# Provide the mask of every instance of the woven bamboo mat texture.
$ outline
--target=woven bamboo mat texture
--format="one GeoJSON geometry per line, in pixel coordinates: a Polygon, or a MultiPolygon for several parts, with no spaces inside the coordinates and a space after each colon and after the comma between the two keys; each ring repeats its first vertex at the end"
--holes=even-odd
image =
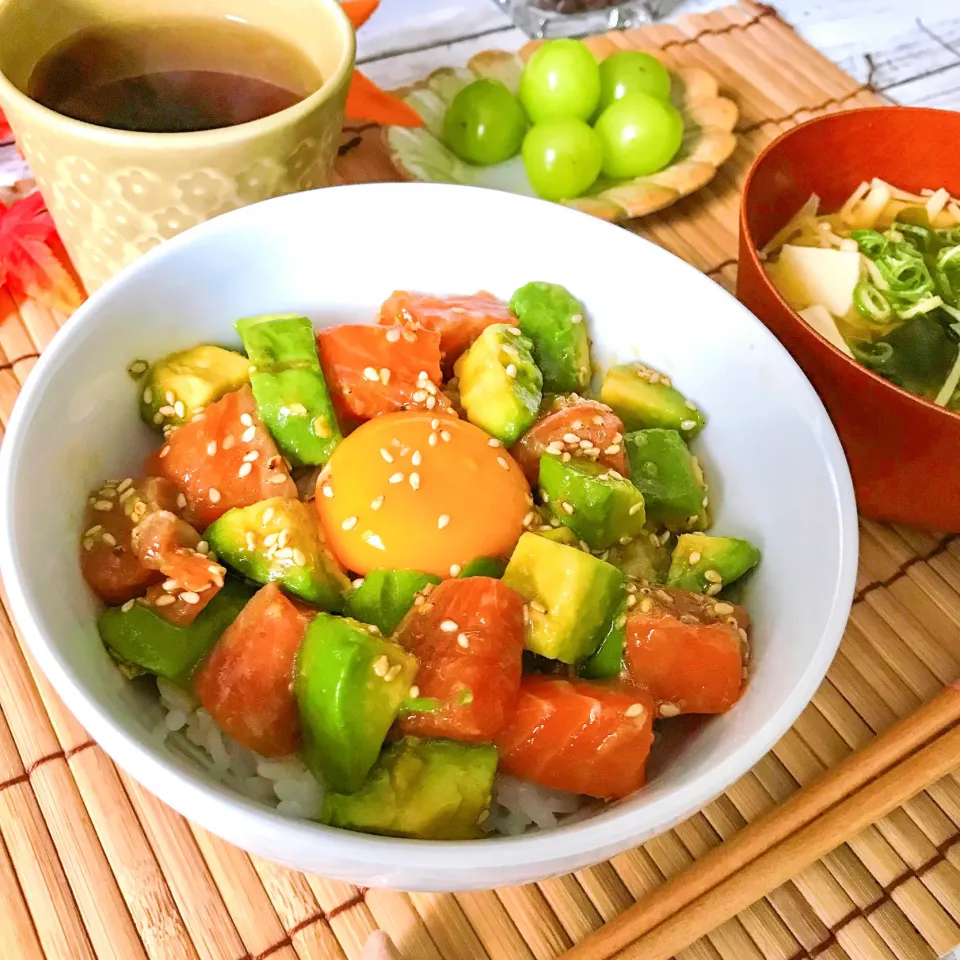
{"type": "MultiPolygon", "coordinates": [[[[723,796],[670,833],[599,866],[526,887],[454,895],[378,892],[297,873],[249,856],[180,818],[119,771],[64,708],[35,666],[5,611],[0,608],[0,958],[14,960],[357,960],[366,937],[379,926],[392,935],[405,960],[549,960],[593,930],[930,697],[960,673],[960,539],[863,522],[857,598],[840,652],[810,706],[772,752],[723,796]]],[[[935,960],[960,942],[960,771],[942,780],[680,954],[681,960],[935,960]]],[[[710,14],[590,41],[598,50],[629,46],[651,50],[675,65],[698,65],[714,73],[741,110],[739,150],[706,190],[632,228],[684,258],[731,289],[735,283],[738,191],[753,156],[779,132],[815,114],[882,102],[801,41],[772,9],[748,2],[710,14]]],[[[19,389],[63,320],[35,303],[15,301],[0,291],[0,425],[5,426],[19,389]]],[[[345,130],[339,171],[344,181],[395,179],[375,129],[345,130]]]]}

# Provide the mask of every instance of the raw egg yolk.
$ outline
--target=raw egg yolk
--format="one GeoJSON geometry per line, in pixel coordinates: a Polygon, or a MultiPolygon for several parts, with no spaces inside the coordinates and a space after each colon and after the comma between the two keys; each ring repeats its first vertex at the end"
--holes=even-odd
{"type": "Polygon", "coordinates": [[[367,422],[345,438],[336,449],[318,481],[315,501],[329,545],[345,568],[361,575],[378,568],[419,570],[443,577],[455,576],[465,564],[480,556],[509,556],[523,530],[523,518],[531,508],[530,489],[520,468],[499,443],[471,423],[449,417],[436,418],[431,412],[405,412],[378,417],[367,422]]]}

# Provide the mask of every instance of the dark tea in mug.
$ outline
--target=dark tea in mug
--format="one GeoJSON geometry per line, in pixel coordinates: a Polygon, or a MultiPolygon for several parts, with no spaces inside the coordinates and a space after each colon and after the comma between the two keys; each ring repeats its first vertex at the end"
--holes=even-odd
{"type": "Polygon", "coordinates": [[[217,129],[241,124],[275,114],[303,100],[322,86],[322,80],[314,64],[295,46],[239,19],[198,17],[112,24],[89,28],[60,43],[36,65],[26,91],[34,100],[65,116],[102,127],[152,133],[176,133],[217,129]]]}

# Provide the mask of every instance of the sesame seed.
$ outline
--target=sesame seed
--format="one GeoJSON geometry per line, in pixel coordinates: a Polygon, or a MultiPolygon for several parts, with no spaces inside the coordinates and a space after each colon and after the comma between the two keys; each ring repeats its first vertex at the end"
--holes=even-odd
{"type": "Polygon", "coordinates": [[[279,538],[279,534],[275,532],[265,536],[263,542],[265,547],[270,547],[276,544],[279,538]]]}
{"type": "Polygon", "coordinates": [[[714,569],[709,569],[703,572],[704,579],[713,584],[722,584],[722,577],[720,573],[714,569]]]}
{"type": "Polygon", "coordinates": [[[531,609],[536,612],[542,614],[546,614],[547,610],[546,606],[541,602],[537,600],[532,600],[529,605],[531,609]]]}
{"type": "Polygon", "coordinates": [[[626,603],[628,609],[632,609],[637,603],[637,599],[634,594],[630,594],[627,598],[626,603]]]}
{"type": "Polygon", "coordinates": [[[432,410],[436,405],[436,398],[433,396],[428,396],[427,400],[425,405],[428,410],[432,410]]]}
{"type": "Polygon", "coordinates": [[[385,546],[380,536],[370,531],[365,531],[360,537],[370,546],[376,549],[384,550],[385,546]]]}
{"type": "Polygon", "coordinates": [[[124,603],[121,607],[121,611],[125,613],[131,610],[135,604],[135,600],[131,599],[124,603]]]}
{"type": "Polygon", "coordinates": [[[297,548],[293,548],[292,559],[296,565],[302,566],[306,564],[306,558],[304,552],[297,548]]]}
{"type": "Polygon", "coordinates": [[[722,583],[713,583],[706,589],[706,596],[716,596],[722,589],[722,583]]]}
{"type": "Polygon", "coordinates": [[[658,712],[661,717],[667,718],[674,717],[680,714],[681,711],[678,705],[671,702],[664,702],[659,705],[658,712]]]}
{"type": "Polygon", "coordinates": [[[633,516],[640,512],[644,506],[643,502],[637,502],[630,507],[628,511],[628,515],[633,516]]]}
{"type": "Polygon", "coordinates": [[[250,474],[252,470],[252,464],[248,462],[243,462],[238,471],[238,477],[243,478],[250,474]]]}
{"type": "Polygon", "coordinates": [[[438,437],[436,433],[431,433],[428,438],[428,444],[431,446],[436,446],[438,441],[438,437]]]}
{"type": "Polygon", "coordinates": [[[182,401],[177,400],[174,406],[174,410],[177,417],[181,419],[185,419],[185,406],[182,401]]]}
{"type": "Polygon", "coordinates": [[[456,577],[460,574],[462,569],[460,565],[455,563],[450,566],[449,570],[451,577],[456,577]]]}
{"type": "Polygon", "coordinates": [[[389,668],[389,662],[386,655],[383,655],[377,659],[373,665],[374,673],[379,677],[385,677],[389,668]]]}
{"type": "Polygon", "coordinates": [[[221,445],[223,450],[229,450],[235,445],[236,441],[235,437],[232,435],[227,435],[223,440],[221,445]]]}
{"type": "Polygon", "coordinates": [[[370,508],[375,511],[380,509],[384,501],[384,496],[382,495],[374,499],[370,504],[370,508]]]}
{"type": "Polygon", "coordinates": [[[404,478],[404,474],[401,472],[396,472],[389,477],[388,480],[389,483],[394,484],[401,483],[404,478]]]}
{"type": "Polygon", "coordinates": [[[157,598],[154,602],[156,607],[166,606],[174,603],[176,598],[169,594],[165,594],[157,598]]]}
{"type": "Polygon", "coordinates": [[[508,332],[516,336],[521,336],[521,331],[519,327],[513,326],[508,327],[508,332]]]}
{"type": "Polygon", "coordinates": [[[321,488],[323,495],[328,498],[333,498],[334,494],[332,487],[328,484],[324,484],[321,488]]]}
{"type": "Polygon", "coordinates": [[[149,386],[144,389],[142,396],[144,404],[150,405],[153,400],[153,391],[149,386]]]}
{"type": "Polygon", "coordinates": [[[395,664],[386,674],[384,678],[387,682],[392,682],[399,674],[402,668],[400,664],[395,664]]]}
{"type": "Polygon", "coordinates": [[[633,719],[631,718],[642,716],[645,712],[644,706],[640,703],[632,703],[624,712],[625,717],[633,719]]]}
{"type": "Polygon", "coordinates": [[[701,555],[699,551],[694,551],[689,554],[688,558],[688,562],[690,566],[696,565],[701,559],[701,555]]]}
{"type": "Polygon", "coordinates": [[[189,604],[193,605],[200,602],[200,596],[195,592],[191,591],[187,591],[180,594],[180,599],[189,604]]]}
{"type": "Polygon", "coordinates": [[[245,542],[247,549],[252,551],[256,549],[256,542],[254,534],[250,531],[248,531],[245,536],[245,542]]]}
{"type": "Polygon", "coordinates": [[[608,475],[612,478],[616,480],[623,480],[624,476],[614,469],[610,468],[612,469],[608,469],[608,475]]]}
{"type": "Polygon", "coordinates": [[[368,381],[373,382],[379,381],[379,375],[377,370],[372,367],[366,367],[363,371],[363,378],[368,381]]]}
{"type": "Polygon", "coordinates": [[[249,426],[253,424],[252,416],[248,413],[245,412],[240,415],[239,419],[241,424],[245,426],[249,426]]]}
{"type": "Polygon", "coordinates": [[[620,537],[619,541],[618,541],[620,545],[626,545],[632,542],[633,538],[627,535],[625,535],[620,537]]]}
{"type": "Polygon", "coordinates": [[[516,378],[518,372],[517,367],[514,363],[509,363],[505,369],[506,375],[510,378],[516,378]]]}
{"type": "Polygon", "coordinates": [[[170,592],[178,588],[179,583],[176,579],[170,578],[165,581],[162,585],[163,590],[170,592]]]}
{"type": "Polygon", "coordinates": [[[748,635],[746,630],[742,628],[738,628],[738,634],[740,638],[743,643],[748,643],[748,635]]]}
{"type": "Polygon", "coordinates": [[[713,611],[716,616],[725,616],[733,613],[734,609],[733,605],[725,602],[720,602],[714,605],[713,611]]]}
{"type": "Polygon", "coordinates": [[[100,512],[108,512],[113,509],[113,503],[108,500],[96,500],[93,505],[93,510],[100,512]]]}
{"type": "Polygon", "coordinates": [[[281,474],[276,474],[268,478],[267,482],[273,484],[279,484],[284,483],[287,479],[285,475],[281,474]]]}
{"type": "Polygon", "coordinates": [[[164,418],[162,413],[158,412],[153,415],[153,422],[156,426],[162,424],[164,418]]]}
{"type": "Polygon", "coordinates": [[[640,603],[640,611],[643,613],[649,613],[653,608],[653,601],[650,597],[645,597],[640,603]]]}
{"type": "Polygon", "coordinates": [[[615,455],[620,453],[621,448],[619,444],[612,444],[604,450],[605,455],[615,455]]]}
{"type": "Polygon", "coordinates": [[[522,615],[523,621],[525,625],[529,624],[530,620],[530,613],[528,605],[524,604],[522,607],[522,615]]]}
{"type": "Polygon", "coordinates": [[[103,530],[102,525],[96,524],[87,530],[84,535],[86,537],[92,537],[96,535],[103,530]]]}
{"type": "Polygon", "coordinates": [[[697,425],[695,420],[683,420],[680,425],[681,430],[688,431],[694,429],[697,425]]]}
{"type": "Polygon", "coordinates": [[[467,635],[463,633],[459,633],[457,637],[457,642],[460,647],[466,650],[469,646],[469,639],[467,635]]]}
{"type": "Polygon", "coordinates": [[[241,440],[245,443],[249,443],[253,441],[256,435],[256,427],[250,426],[245,430],[241,436],[241,440]]]}
{"type": "Polygon", "coordinates": [[[412,398],[414,401],[419,403],[423,402],[427,399],[428,395],[425,390],[419,390],[414,392],[412,398]]]}
{"type": "Polygon", "coordinates": [[[581,438],[577,435],[573,433],[568,433],[563,435],[563,441],[568,444],[578,445],[581,438]]]}
{"type": "Polygon", "coordinates": [[[449,442],[451,439],[451,434],[446,430],[440,430],[440,438],[445,442],[449,442]]]}
{"type": "Polygon", "coordinates": [[[381,368],[379,372],[379,378],[380,382],[384,385],[388,384],[391,377],[391,371],[387,368],[381,368]]]}
{"type": "Polygon", "coordinates": [[[547,453],[559,455],[563,452],[563,445],[562,441],[557,440],[555,441],[551,441],[547,446],[546,451],[547,453]]]}
{"type": "Polygon", "coordinates": [[[169,445],[165,445],[161,450],[159,455],[161,459],[165,457],[170,453],[170,449],[171,449],[169,445]]]}
{"type": "Polygon", "coordinates": [[[449,633],[453,633],[457,632],[459,628],[457,623],[449,618],[440,623],[439,627],[442,632],[449,633]]]}
{"type": "Polygon", "coordinates": [[[509,465],[507,461],[504,457],[500,456],[496,458],[498,463],[504,470],[509,470],[509,465]]]}
{"type": "Polygon", "coordinates": [[[284,560],[291,559],[293,555],[293,549],[288,547],[278,548],[274,553],[275,559],[284,560]]]}
{"type": "Polygon", "coordinates": [[[396,328],[392,328],[387,331],[385,338],[388,342],[394,343],[400,340],[400,330],[396,328]]]}
{"type": "Polygon", "coordinates": [[[402,332],[403,339],[407,342],[416,342],[417,338],[416,334],[411,331],[404,329],[402,332]]]}
{"type": "Polygon", "coordinates": [[[353,529],[357,525],[358,519],[356,516],[345,518],[341,525],[343,530],[348,531],[353,529]]]}
{"type": "Polygon", "coordinates": [[[573,505],[565,501],[559,501],[559,504],[562,510],[568,515],[573,515],[575,511],[573,505]]]}
{"type": "Polygon", "coordinates": [[[278,540],[279,547],[283,547],[288,544],[291,537],[291,533],[290,529],[286,527],[279,531],[278,540]]]}
{"type": "Polygon", "coordinates": [[[133,483],[132,478],[125,478],[117,487],[117,492],[122,493],[132,487],[133,483]]]}
{"type": "Polygon", "coordinates": [[[529,526],[533,524],[537,517],[537,514],[533,511],[529,511],[524,517],[522,521],[524,526],[529,526]]]}
{"type": "Polygon", "coordinates": [[[380,448],[380,453],[383,459],[388,463],[393,463],[395,458],[384,448],[380,448]]]}
{"type": "Polygon", "coordinates": [[[580,314],[576,314],[571,317],[571,324],[580,324],[583,320],[583,316],[580,314]]]}
{"type": "Polygon", "coordinates": [[[164,416],[172,416],[176,414],[176,410],[174,406],[170,405],[165,405],[158,408],[158,413],[164,416]]]}
{"type": "Polygon", "coordinates": [[[413,490],[418,490],[420,487],[420,478],[419,474],[415,472],[411,472],[409,476],[409,481],[410,485],[413,490]]]}
{"type": "Polygon", "coordinates": [[[692,411],[697,411],[698,409],[695,403],[687,399],[685,402],[686,407],[692,411]]]}
{"type": "Polygon", "coordinates": [[[708,497],[705,496],[702,500],[701,502],[701,506],[705,509],[708,505],[708,497]]]}
{"type": "Polygon", "coordinates": [[[579,448],[582,450],[589,450],[594,446],[590,440],[581,440],[579,443],[579,448]]]}
{"type": "Polygon", "coordinates": [[[295,402],[290,404],[289,409],[290,414],[300,417],[307,415],[307,408],[301,403],[295,402]]]}
{"type": "Polygon", "coordinates": [[[589,553],[591,552],[590,546],[583,540],[579,540],[578,545],[581,551],[589,553]]]}
{"type": "Polygon", "coordinates": [[[274,507],[270,506],[265,509],[262,518],[262,524],[268,524],[273,519],[275,515],[275,511],[274,507]]]}
{"type": "Polygon", "coordinates": [[[411,464],[414,466],[420,466],[422,462],[422,454],[417,450],[411,455],[411,464]]]}
{"type": "Polygon", "coordinates": [[[411,699],[415,699],[419,697],[420,690],[418,686],[412,685],[408,692],[408,697],[411,699]]]}

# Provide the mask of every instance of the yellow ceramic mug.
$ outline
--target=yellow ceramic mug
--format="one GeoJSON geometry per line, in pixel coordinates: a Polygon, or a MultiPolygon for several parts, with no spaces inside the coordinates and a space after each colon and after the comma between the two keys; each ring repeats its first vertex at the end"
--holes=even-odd
{"type": "Polygon", "coordinates": [[[198,223],[235,208],[275,196],[330,185],[355,53],[355,31],[335,0],[195,0],[4,0],[0,4],[0,101],[55,220],[66,248],[90,293],[121,268],[166,239],[198,223]],[[69,37],[92,26],[165,18],[184,19],[201,13],[205,17],[236,17],[294,45],[311,61],[324,81],[320,89],[300,102],[276,114],[241,125],[199,132],[151,134],[108,129],[69,119],[37,103],[26,95],[32,71],[48,52],[69,37]]]}

